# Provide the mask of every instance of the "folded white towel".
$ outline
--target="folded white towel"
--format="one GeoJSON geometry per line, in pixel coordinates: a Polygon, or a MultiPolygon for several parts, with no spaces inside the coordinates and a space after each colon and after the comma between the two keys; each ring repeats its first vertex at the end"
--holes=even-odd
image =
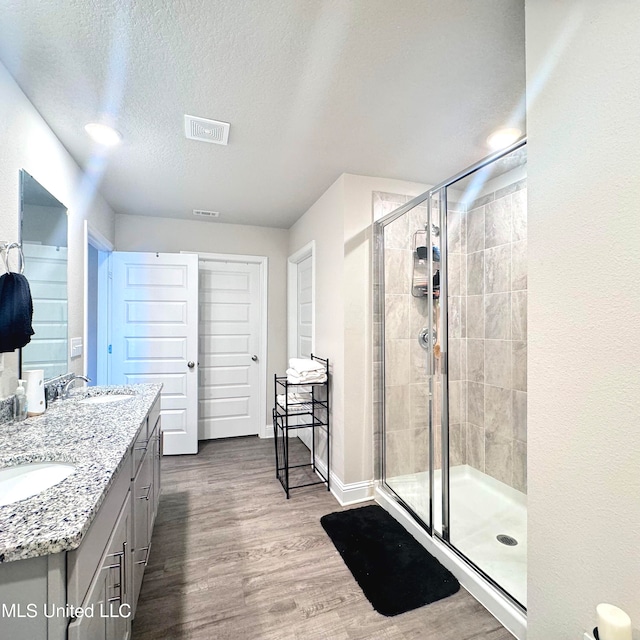
{"type": "MultiPolygon", "coordinates": [[[[311,396],[311,387],[307,386],[300,386],[296,387],[298,395],[307,396],[310,402],[311,396]]],[[[297,381],[300,380],[296,377],[292,378],[288,376],[287,381],[290,384],[294,384],[298,385],[303,383],[297,381]]],[[[291,396],[296,395],[291,393],[289,395],[291,396]]]]}
{"type": "Polygon", "coordinates": [[[302,358],[291,358],[289,361],[289,368],[293,369],[299,373],[304,373],[314,371],[325,371],[325,366],[321,363],[310,359],[302,358]]]}
{"type": "MultiPolygon", "coordinates": [[[[296,388],[296,391],[290,391],[287,395],[288,403],[312,402],[312,395],[310,391],[302,390],[302,388],[296,388]]],[[[280,397],[285,398],[283,393],[280,397]]]]}
{"type": "Polygon", "coordinates": [[[290,397],[294,394],[289,394],[289,401],[288,405],[284,394],[279,394],[277,397],[277,401],[280,406],[288,411],[288,413],[299,413],[308,412],[312,410],[312,405],[309,403],[300,403],[300,401],[293,401],[290,397]]]}
{"type": "Polygon", "coordinates": [[[316,378],[321,377],[326,375],[326,370],[315,370],[303,372],[298,371],[292,368],[286,370],[287,375],[290,375],[301,378],[316,378]]]}
{"type": "Polygon", "coordinates": [[[306,374],[300,374],[292,369],[287,369],[287,380],[289,384],[317,384],[325,382],[327,379],[326,373],[321,371],[315,372],[310,372],[306,374]]]}

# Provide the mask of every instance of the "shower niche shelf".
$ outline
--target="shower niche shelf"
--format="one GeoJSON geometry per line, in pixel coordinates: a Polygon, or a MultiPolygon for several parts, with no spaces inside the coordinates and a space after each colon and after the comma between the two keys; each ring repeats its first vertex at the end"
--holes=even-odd
{"type": "Polygon", "coordinates": [[[282,485],[288,500],[292,489],[320,484],[324,484],[330,491],[330,453],[329,440],[330,436],[329,367],[329,360],[310,354],[311,359],[324,365],[327,373],[326,382],[294,384],[288,382],[287,376],[274,376],[274,397],[273,420],[276,462],[276,476],[282,485]],[[290,437],[294,436],[299,429],[311,429],[311,460],[301,464],[292,464],[290,457],[290,437]],[[301,392],[310,394],[303,400],[297,400],[295,395],[301,392]],[[324,433],[323,443],[319,436],[324,433]]]}
{"type": "Polygon", "coordinates": [[[412,282],[411,292],[412,296],[420,298],[428,296],[429,288],[429,250],[431,250],[433,258],[433,298],[438,300],[440,292],[440,276],[439,272],[440,260],[440,253],[439,248],[435,245],[431,245],[426,230],[417,230],[413,236],[413,249],[412,253],[413,257],[412,282]]]}

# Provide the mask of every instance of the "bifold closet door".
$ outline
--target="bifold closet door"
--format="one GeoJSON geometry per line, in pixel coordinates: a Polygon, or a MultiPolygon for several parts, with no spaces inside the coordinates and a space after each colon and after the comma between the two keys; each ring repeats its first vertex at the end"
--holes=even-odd
{"type": "Polygon", "coordinates": [[[260,265],[256,263],[230,262],[201,258],[199,262],[200,278],[199,296],[200,312],[199,343],[200,376],[199,385],[199,439],[208,439],[259,434],[259,370],[258,355],[260,351],[260,310],[261,292],[260,265]]]}

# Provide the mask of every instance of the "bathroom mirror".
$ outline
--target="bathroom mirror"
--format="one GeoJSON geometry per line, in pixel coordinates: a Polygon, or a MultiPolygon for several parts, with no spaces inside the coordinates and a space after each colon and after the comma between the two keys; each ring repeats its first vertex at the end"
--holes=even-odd
{"type": "Polygon", "coordinates": [[[21,240],[24,257],[24,274],[29,281],[33,302],[33,328],[35,332],[30,341],[21,351],[20,362],[21,377],[26,370],[43,369],[45,379],[68,372],[67,247],[67,208],[54,197],[27,172],[22,169],[20,173],[21,215],[21,240]]]}

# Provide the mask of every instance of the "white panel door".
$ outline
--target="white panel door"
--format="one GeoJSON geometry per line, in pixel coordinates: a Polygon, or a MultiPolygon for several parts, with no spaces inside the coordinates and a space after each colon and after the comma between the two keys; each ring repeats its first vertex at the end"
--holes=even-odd
{"type": "Polygon", "coordinates": [[[197,417],[198,405],[197,363],[198,339],[198,261],[196,255],[115,252],[111,254],[112,265],[111,346],[110,384],[163,383],[161,407],[164,455],[198,453],[197,417]]]}
{"type": "Polygon", "coordinates": [[[29,344],[22,352],[22,370],[44,369],[44,378],[55,377],[68,371],[68,358],[67,339],[68,333],[67,310],[67,247],[61,247],[24,243],[23,248],[25,260],[25,268],[24,275],[28,278],[33,301],[33,324],[34,333],[29,344]]]}
{"type": "Polygon", "coordinates": [[[260,353],[260,265],[253,263],[231,262],[202,258],[199,262],[200,338],[199,354],[200,362],[199,407],[199,439],[209,439],[259,434],[259,367],[256,355],[260,353]]]}
{"type": "Polygon", "coordinates": [[[313,309],[313,291],[312,287],[313,277],[312,271],[313,259],[311,255],[298,264],[297,289],[297,353],[295,357],[302,358],[309,358],[312,351],[313,309]]]}
{"type": "MultiPolygon", "coordinates": [[[[296,338],[297,352],[291,357],[309,358],[312,351],[313,317],[313,256],[309,256],[297,264],[297,274],[296,291],[297,295],[296,312],[297,319],[296,324],[296,338]]],[[[296,432],[301,441],[310,449],[312,444],[312,433],[310,429],[301,429],[296,432]]],[[[311,416],[302,416],[298,418],[299,423],[311,422],[311,416]]]]}

